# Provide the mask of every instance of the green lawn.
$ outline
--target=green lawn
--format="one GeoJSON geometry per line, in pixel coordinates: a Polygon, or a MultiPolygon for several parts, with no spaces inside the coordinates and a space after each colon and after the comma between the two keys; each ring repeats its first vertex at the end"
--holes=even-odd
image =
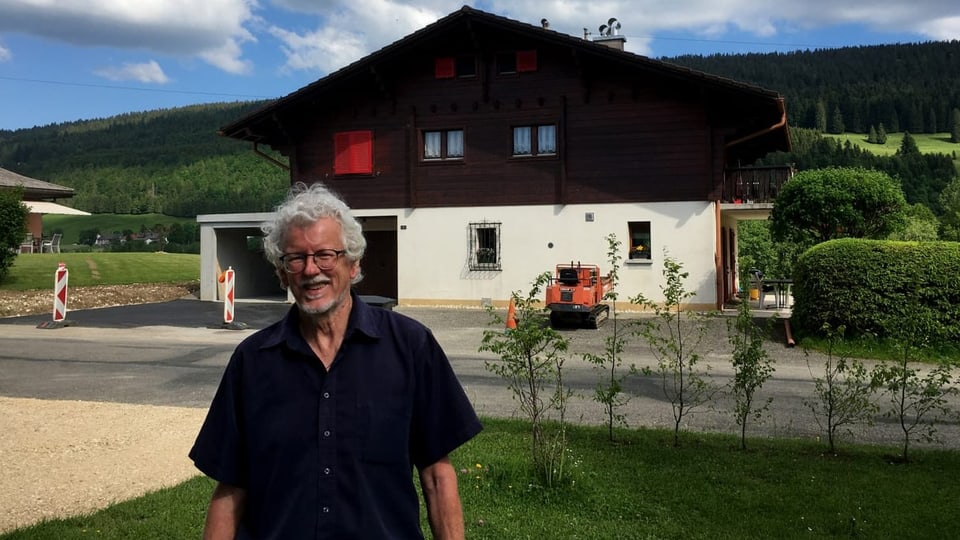
{"type": "Polygon", "coordinates": [[[200,256],[196,254],[152,253],[127,253],[102,252],[98,253],[47,253],[21,254],[17,256],[6,277],[0,284],[0,288],[10,290],[53,289],[54,275],[60,262],[64,262],[69,272],[69,286],[86,286],[143,283],[181,283],[199,280],[200,256]]]}
{"type": "MultiPolygon", "coordinates": [[[[885,156],[893,155],[900,148],[903,138],[903,133],[889,133],[885,144],[875,144],[867,142],[867,134],[845,133],[840,135],[830,134],[824,134],[825,137],[837,139],[843,142],[849,141],[852,145],[856,145],[876,155],[885,156]]],[[[950,133],[924,134],[911,134],[921,153],[938,153],[955,156],[956,161],[956,154],[960,154],[960,144],[950,142],[950,133]]]]}
{"type": "MultiPolygon", "coordinates": [[[[618,442],[610,443],[603,427],[576,427],[571,430],[567,481],[562,487],[542,488],[533,482],[526,466],[529,449],[527,424],[512,420],[484,419],[486,430],[452,456],[459,473],[468,539],[664,539],[877,538],[947,538],[955,535],[960,522],[955,510],[960,502],[960,452],[919,450],[911,464],[895,464],[887,458],[888,449],[857,446],[841,447],[840,455],[827,455],[824,445],[815,441],[751,440],[749,452],[739,451],[736,436],[685,433],[680,448],[671,447],[672,433],[660,430],[617,430],[618,442]]],[[[52,521],[1,536],[7,540],[70,539],[142,539],[199,538],[212,482],[197,477],[178,486],[122,503],[88,516],[52,521]]]]}

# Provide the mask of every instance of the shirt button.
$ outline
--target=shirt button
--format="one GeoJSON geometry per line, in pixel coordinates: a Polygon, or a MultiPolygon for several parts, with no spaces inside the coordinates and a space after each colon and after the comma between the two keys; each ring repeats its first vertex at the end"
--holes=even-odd
{"type": "Polygon", "coordinates": [[[331,469],[329,468],[325,468],[324,470],[324,474],[329,475],[331,473],[331,469]]]}
{"type": "Polygon", "coordinates": [[[330,510],[329,507],[323,507],[322,510],[323,513],[329,513],[330,510]]]}
{"type": "Polygon", "coordinates": [[[329,399],[330,395],[329,392],[324,392],[323,394],[323,398],[325,399],[329,399]]]}
{"type": "Polygon", "coordinates": [[[329,430],[325,430],[323,433],[323,436],[326,437],[330,437],[331,433],[329,430]]]}

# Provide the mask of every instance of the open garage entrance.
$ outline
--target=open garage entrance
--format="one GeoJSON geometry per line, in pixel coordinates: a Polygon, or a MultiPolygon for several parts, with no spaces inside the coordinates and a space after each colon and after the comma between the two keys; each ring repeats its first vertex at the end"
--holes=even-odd
{"type": "MultiPolygon", "coordinates": [[[[261,244],[261,224],[273,218],[271,213],[201,215],[196,218],[200,228],[201,247],[200,300],[223,301],[223,293],[219,278],[222,272],[231,267],[235,272],[235,294],[237,301],[288,301],[287,294],[280,286],[273,267],[264,257],[261,244]]],[[[357,216],[363,226],[367,245],[366,254],[361,264],[365,277],[355,288],[359,295],[396,299],[398,294],[398,275],[397,216],[357,216]]]]}

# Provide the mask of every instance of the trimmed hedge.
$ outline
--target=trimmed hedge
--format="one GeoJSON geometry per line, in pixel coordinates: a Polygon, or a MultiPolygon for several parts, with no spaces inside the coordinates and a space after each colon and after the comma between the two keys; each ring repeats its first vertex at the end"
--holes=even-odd
{"type": "Polygon", "coordinates": [[[898,242],[847,238],[829,241],[815,246],[804,253],[794,266],[793,305],[791,323],[798,336],[820,334],[820,329],[825,322],[832,327],[845,326],[847,337],[874,335],[881,338],[896,336],[898,329],[907,324],[920,339],[928,339],[930,344],[955,343],[960,340],[960,242],[898,242]]]}

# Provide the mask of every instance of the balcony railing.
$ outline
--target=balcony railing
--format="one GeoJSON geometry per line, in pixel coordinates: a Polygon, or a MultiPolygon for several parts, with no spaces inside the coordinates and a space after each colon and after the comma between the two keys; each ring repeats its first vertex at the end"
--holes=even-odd
{"type": "Polygon", "coordinates": [[[744,167],[726,169],[723,184],[722,202],[729,203],[772,203],[779,193],[782,187],[796,173],[792,165],[780,166],[744,167]]]}

